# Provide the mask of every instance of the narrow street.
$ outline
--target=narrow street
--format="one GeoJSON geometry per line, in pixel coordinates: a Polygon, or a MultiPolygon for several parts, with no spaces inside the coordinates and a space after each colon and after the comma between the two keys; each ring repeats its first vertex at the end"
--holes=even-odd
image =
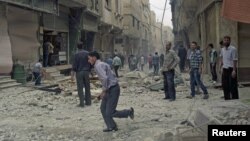
{"type": "MultiPolygon", "coordinates": [[[[189,137],[195,141],[199,136],[198,140],[205,139],[205,135],[194,131],[194,129],[189,122],[194,121],[198,109],[224,124],[250,124],[250,113],[249,108],[250,102],[250,98],[247,94],[250,88],[240,88],[240,96],[245,98],[243,102],[237,100],[231,101],[225,101],[221,98],[222,94],[222,90],[209,87],[209,94],[210,96],[208,100],[204,100],[202,95],[198,95],[193,99],[186,99],[190,92],[188,80],[183,84],[177,85],[177,99],[173,103],[162,99],[165,93],[161,90],[157,91],[151,91],[146,83],[156,83],[155,79],[147,73],[137,78],[126,77],[127,71],[121,69],[120,73],[124,76],[119,78],[121,89],[121,94],[118,105],[118,109],[134,107],[135,111],[135,119],[115,119],[118,125],[119,130],[117,132],[103,133],[102,130],[105,126],[100,111],[100,102],[94,99],[92,105],[83,108],[77,107],[78,101],[78,96],[74,94],[69,94],[64,91],[60,94],[55,95],[55,93],[36,90],[29,87],[17,87],[6,89],[0,91],[0,140],[7,141],[27,141],[31,140],[62,141],[153,141],[184,140],[185,136],[189,137]]],[[[186,73],[181,76],[186,80],[190,77],[186,73]]],[[[92,88],[97,89],[99,88],[91,84],[92,88]]],[[[132,72],[135,74],[141,74],[138,72],[132,72]]],[[[205,84],[210,84],[207,80],[205,84]]]]}
{"type": "Polygon", "coordinates": [[[0,141],[209,141],[233,139],[239,141],[249,141],[250,125],[250,47],[250,0],[87,0],[0,0],[0,141]]]}

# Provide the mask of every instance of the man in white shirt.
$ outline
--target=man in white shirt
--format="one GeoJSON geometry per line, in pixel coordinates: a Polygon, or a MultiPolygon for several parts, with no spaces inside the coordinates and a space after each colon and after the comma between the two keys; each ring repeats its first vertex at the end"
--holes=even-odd
{"type": "Polygon", "coordinates": [[[33,68],[33,73],[35,81],[35,85],[41,85],[42,70],[42,66],[43,67],[41,63],[42,63],[42,59],[38,59],[40,60],[36,63],[35,64],[33,68]]]}
{"type": "Polygon", "coordinates": [[[235,99],[239,99],[238,91],[237,72],[237,66],[238,56],[237,49],[233,46],[229,43],[231,43],[231,39],[229,36],[225,36],[223,40],[224,47],[222,48],[221,53],[221,65],[223,69],[222,76],[222,84],[224,95],[225,100],[235,99]]]}
{"type": "Polygon", "coordinates": [[[118,72],[119,68],[122,64],[121,59],[117,56],[119,55],[115,55],[114,59],[113,60],[112,64],[114,68],[117,79],[119,76],[118,72]]]}

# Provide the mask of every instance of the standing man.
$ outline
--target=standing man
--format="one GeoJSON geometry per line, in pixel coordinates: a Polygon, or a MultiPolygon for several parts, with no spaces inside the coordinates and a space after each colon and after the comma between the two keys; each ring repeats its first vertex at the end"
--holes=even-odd
{"type": "Polygon", "coordinates": [[[180,59],[179,68],[180,66],[180,71],[183,72],[184,72],[185,68],[185,63],[187,55],[187,50],[183,47],[185,46],[181,45],[180,46],[178,49],[178,55],[180,59]]]}
{"type": "Polygon", "coordinates": [[[198,49],[197,51],[197,42],[194,42],[194,40],[191,44],[191,50],[190,63],[190,75],[191,91],[191,96],[186,97],[189,98],[194,98],[195,96],[195,83],[201,88],[204,94],[204,95],[203,99],[207,99],[209,98],[207,88],[206,88],[201,80],[202,65],[202,58],[201,53],[198,49]]]}
{"type": "Polygon", "coordinates": [[[117,79],[119,77],[118,72],[119,68],[122,64],[121,59],[117,56],[119,55],[115,55],[114,59],[113,60],[113,64],[115,72],[117,79]]]}
{"type": "Polygon", "coordinates": [[[152,55],[150,53],[148,57],[149,70],[153,69],[152,68],[152,55]]]}
{"type": "Polygon", "coordinates": [[[237,49],[233,46],[231,44],[231,37],[227,36],[225,36],[223,40],[224,47],[222,48],[221,53],[221,65],[223,69],[222,76],[222,84],[224,95],[225,100],[235,99],[239,99],[238,89],[237,74],[237,64],[238,56],[237,49]]]}
{"type": "Polygon", "coordinates": [[[91,101],[90,84],[89,74],[90,72],[90,65],[88,62],[88,52],[84,50],[83,49],[83,43],[78,43],[77,48],[78,46],[78,52],[75,54],[73,63],[72,68],[72,74],[71,78],[73,82],[76,73],[76,77],[78,94],[80,102],[79,106],[82,107],[84,107],[84,99],[86,103],[85,105],[91,105],[91,101]],[[85,87],[85,95],[84,97],[83,87],[85,87]]]}
{"type": "Polygon", "coordinates": [[[49,38],[46,38],[44,43],[43,46],[43,60],[44,64],[43,62],[44,67],[47,67],[48,65],[51,66],[51,55],[52,57],[54,47],[50,41],[49,38]]]}
{"type": "Polygon", "coordinates": [[[160,56],[159,58],[158,53],[159,52],[155,52],[155,54],[152,59],[152,63],[154,68],[154,75],[158,75],[159,69],[160,56]]]}
{"type": "Polygon", "coordinates": [[[166,46],[166,52],[164,61],[162,71],[162,73],[164,77],[164,84],[165,98],[163,99],[169,99],[170,101],[174,101],[176,98],[176,93],[174,81],[175,73],[175,68],[179,62],[179,58],[173,49],[172,51],[171,48],[171,43],[168,43],[166,46]]]}
{"type": "Polygon", "coordinates": [[[95,70],[102,84],[102,92],[99,96],[100,99],[102,99],[101,107],[100,107],[102,115],[107,126],[107,129],[104,129],[103,132],[117,131],[118,129],[113,117],[121,118],[125,118],[129,117],[134,120],[134,110],[133,108],[127,109],[120,111],[116,110],[116,109],[120,94],[120,87],[118,83],[118,81],[108,64],[105,63],[100,61],[100,57],[99,53],[98,53],[94,51],[94,52],[89,53],[88,60],[91,65],[94,65],[95,70]]]}
{"type": "Polygon", "coordinates": [[[142,55],[140,59],[141,72],[142,71],[143,71],[144,66],[145,62],[145,59],[143,55],[142,55]]]}
{"type": "Polygon", "coordinates": [[[214,48],[212,43],[211,43],[209,44],[208,45],[208,46],[210,49],[209,55],[210,59],[209,58],[210,62],[210,69],[212,76],[212,78],[214,85],[217,81],[217,74],[216,70],[217,58],[217,52],[214,48]]]}
{"type": "Polygon", "coordinates": [[[191,48],[189,44],[187,47],[187,58],[186,56],[187,61],[186,62],[186,66],[187,70],[190,70],[190,62],[191,52],[191,48]]]}
{"type": "Polygon", "coordinates": [[[164,60],[164,55],[163,52],[160,56],[160,66],[162,69],[164,60]]]}

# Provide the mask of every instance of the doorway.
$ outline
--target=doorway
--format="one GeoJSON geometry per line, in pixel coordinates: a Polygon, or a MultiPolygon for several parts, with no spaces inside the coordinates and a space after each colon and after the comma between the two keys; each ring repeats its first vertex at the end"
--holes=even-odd
{"type": "MultiPolygon", "coordinates": [[[[48,62],[48,66],[52,66],[61,65],[67,64],[68,60],[68,33],[66,32],[60,32],[48,30],[44,30],[44,34],[43,37],[44,41],[44,45],[46,45],[46,42],[50,42],[51,43],[53,47],[53,51],[47,56],[48,62]]],[[[49,48],[45,47],[43,49],[43,53],[44,55],[47,50],[49,48]]],[[[45,64],[46,59],[43,59],[43,63],[45,64]]]]}

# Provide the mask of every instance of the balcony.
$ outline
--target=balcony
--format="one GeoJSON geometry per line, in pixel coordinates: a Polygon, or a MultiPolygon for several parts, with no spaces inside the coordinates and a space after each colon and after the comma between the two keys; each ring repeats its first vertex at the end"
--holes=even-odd
{"type": "Polygon", "coordinates": [[[34,10],[47,13],[57,14],[58,12],[58,4],[57,0],[0,0],[0,1],[15,5],[28,8],[34,10]]]}
{"type": "Polygon", "coordinates": [[[77,8],[86,7],[87,5],[87,1],[85,0],[58,0],[59,4],[60,4],[67,7],[73,8],[77,8]]]}

